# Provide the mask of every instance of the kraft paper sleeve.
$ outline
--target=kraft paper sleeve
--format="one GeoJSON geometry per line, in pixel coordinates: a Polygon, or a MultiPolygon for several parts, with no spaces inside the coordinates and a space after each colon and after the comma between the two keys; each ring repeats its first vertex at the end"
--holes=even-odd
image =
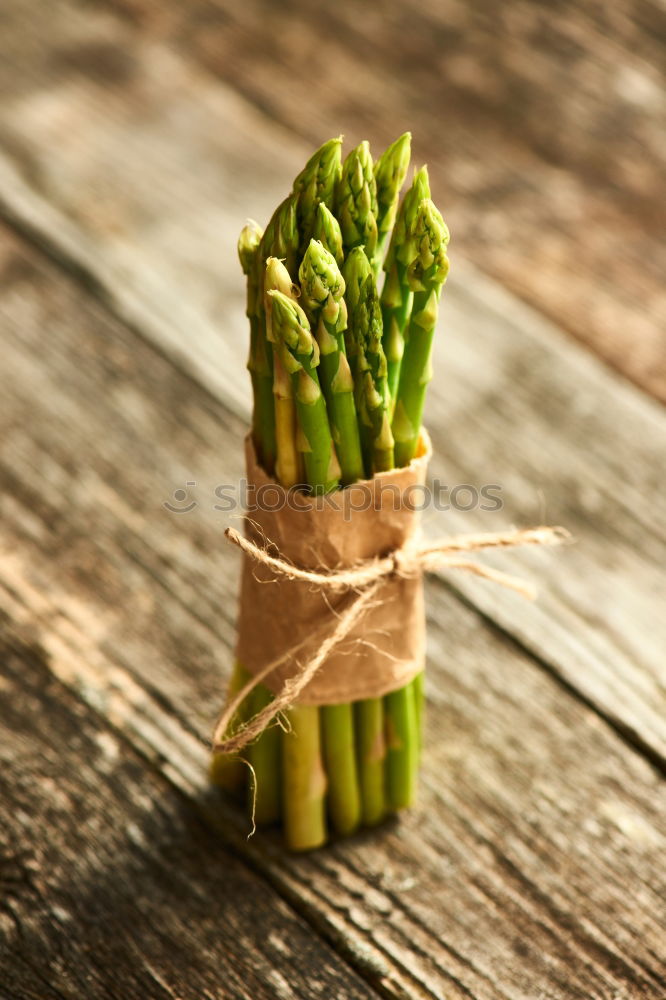
{"type": "MultiPolygon", "coordinates": [[[[272,552],[301,567],[314,570],[339,569],[375,556],[386,556],[412,540],[418,532],[419,508],[423,506],[425,479],[431,448],[427,433],[423,432],[417,457],[407,467],[375,475],[372,480],[356,483],[323,497],[312,497],[300,492],[286,490],[269,477],[258,464],[250,436],[246,440],[248,499],[245,532],[257,545],[273,542],[272,552]]],[[[371,605],[354,629],[336,646],[298,699],[300,703],[317,705],[343,703],[382,696],[407,684],[424,666],[425,628],[422,578],[420,574],[409,578],[390,576],[382,587],[377,602],[371,605]]],[[[298,647],[296,654],[263,681],[274,694],[280,691],[285,680],[315,653],[327,627],[335,628],[335,612],[349,601],[349,594],[317,591],[311,584],[277,577],[271,569],[244,556],[241,584],[237,650],[238,661],[253,675],[284,653],[298,647]]]]}

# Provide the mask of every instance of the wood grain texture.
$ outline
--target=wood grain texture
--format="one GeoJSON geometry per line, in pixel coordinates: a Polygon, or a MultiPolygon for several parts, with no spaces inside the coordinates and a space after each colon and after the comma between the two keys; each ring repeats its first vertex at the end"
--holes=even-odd
{"type": "Polygon", "coordinates": [[[662,276],[666,264],[662,236],[665,221],[662,192],[666,183],[664,68],[666,47],[666,23],[663,6],[654,0],[622,0],[610,7],[596,0],[547,2],[465,3],[460,0],[383,0],[370,6],[351,0],[316,8],[304,0],[276,5],[267,0],[238,4],[223,0],[203,0],[187,5],[146,0],[108,0],[147,34],[170,42],[312,144],[343,131],[352,142],[368,137],[381,148],[407,127],[414,132],[416,158],[429,162],[437,199],[452,227],[455,250],[535,306],[651,393],[666,400],[666,304],[662,276]]]}
{"type": "Polygon", "coordinates": [[[4,618],[1,623],[2,703],[0,714],[0,795],[4,806],[0,840],[0,997],[16,1000],[112,1000],[237,1000],[309,997],[370,999],[374,994],[259,877],[250,873],[202,824],[195,808],[140,758],[123,737],[57,681],[49,671],[33,629],[15,631],[4,618]]]}
{"type": "MultiPolygon", "coordinates": [[[[102,7],[84,12],[67,0],[54,4],[48,24],[35,22],[23,0],[13,0],[14,23],[7,25],[6,44],[13,54],[4,71],[8,98],[0,124],[7,152],[0,156],[0,209],[73,272],[118,316],[165,351],[246,422],[250,391],[243,367],[247,341],[242,284],[235,258],[235,238],[248,210],[264,221],[303,161],[309,148],[245,104],[236,94],[164,45],[102,7]],[[131,68],[111,85],[99,76],[100,50],[131,68]],[[63,53],[75,64],[53,82],[53,63],[67,62],[63,53]]],[[[666,436],[664,412],[607,372],[546,321],[454,255],[453,276],[446,290],[427,415],[437,454],[432,471],[441,484],[501,484],[504,507],[499,513],[449,511],[427,517],[430,531],[490,530],[547,520],[566,524],[578,541],[566,554],[521,554],[508,560],[512,568],[542,577],[540,602],[527,608],[519,599],[457,576],[455,586],[576,690],[663,768],[666,757],[664,576],[666,503],[660,484],[666,436]]],[[[185,469],[168,490],[201,477],[185,469]]]]}
{"type": "MultiPolygon", "coordinates": [[[[4,233],[0,319],[6,332],[2,414],[3,562],[0,577],[0,607],[18,630],[31,629],[50,674],[96,711],[197,809],[205,824],[245,857],[384,997],[478,998],[662,998],[666,984],[661,942],[665,791],[653,768],[517,646],[439,583],[429,587],[430,670],[428,740],[421,807],[404,821],[304,858],[286,857],[270,834],[247,840],[247,820],[205,790],[205,746],[230,658],[238,564],[235,555],[220,539],[226,518],[210,504],[214,485],[234,481],[240,473],[239,420],[36,255],[4,233]],[[195,478],[197,507],[188,514],[169,513],[162,505],[183,482],[195,478]]],[[[152,823],[155,779],[133,772],[149,799],[139,805],[143,822],[152,823]]],[[[216,850],[201,832],[205,862],[216,850]]],[[[169,864],[182,864],[176,846],[169,864]]]]}
{"type": "Polygon", "coordinates": [[[127,1000],[224,998],[369,997],[374,994],[327,946],[322,944],[265,883],[250,872],[203,827],[195,809],[151,769],[98,715],[67,691],[50,674],[32,629],[17,633],[2,620],[3,705],[0,716],[2,772],[3,828],[0,844],[0,883],[3,889],[0,944],[1,996],[14,1000],[121,997],[127,1000]]]}

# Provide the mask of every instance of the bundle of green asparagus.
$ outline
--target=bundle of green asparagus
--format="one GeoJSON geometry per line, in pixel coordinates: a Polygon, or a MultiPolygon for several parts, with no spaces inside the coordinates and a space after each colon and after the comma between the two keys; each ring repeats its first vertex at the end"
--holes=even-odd
{"type": "MultiPolygon", "coordinates": [[[[403,134],[373,163],[368,143],[363,141],[341,161],[342,138],[331,139],[315,152],[294,182],[292,193],[277,207],[264,232],[252,221],[241,232],[237,251],[247,282],[247,314],[250,325],[249,368],[253,390],[252,438],[256,455],[265,472],[286,488],[301,486],[316,497],[410,463],[417,451],[441,290],[448,271],[448,230],[431,198],[426,167],[420,168],[400,202],[410,157],[410,133],[403,134]],[[377,276],[386,272],[380,294],[377,276]]],[[[245,759],[219,754],[213,757],[211,773],[214,783],[247,796],[258,824],[282,823],[288,847],[299,851],[324,844],[330,831],[343,836],[414,803],[423,705],[423,677],[421,673],[405,686],[382,696],[346,704],[292,706],[282,726],[269,726],[246,750],[245,759]]],[[[238,727],[271,702],[272,694],[259,683],[240,706],[230,726],[238,727]]],[[[250,676],[239,661],[235,666],[228,696],[233,696],[247,684],[250,676]]]]}

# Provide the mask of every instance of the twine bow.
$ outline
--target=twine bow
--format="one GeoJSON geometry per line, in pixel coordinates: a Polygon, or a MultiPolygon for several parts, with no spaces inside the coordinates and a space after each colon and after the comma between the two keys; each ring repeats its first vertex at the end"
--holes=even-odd
{"type": "Polygon", "coordinates": [[[469,534],[426,544],[409,543],[386,556],[371,558],[344,569],[323,572],[301,568],[268,551],[270,541],[262,548],[232,528],[226,528],[225,536],[250,558],[288,580],[298,580],[330,592],[355,591],[356,596],[338,616],[333,629],[326,625],[321,628],[322,640],[317,652],[286,680],[282,689],[266,707],[232,733],[225,736],[241,704],[253,689],[287,660],[295,656],[305,643],[312,640],[312,634],[285,652],[252,677],[226,706],[216,724],[213,737],[213,752],[229,754],[238,752],[262,733],[277,716],[296,702],[300,694],[322,665],[333,648],[346,637],[389,577],[396,575],[407,577],[444,569],[456,569],[471,573],[515,591],[529,599],[536,597],[533,586],[518,578],[464,557],[463,553],[531,545],[557,545],[571,537],[564,527],[542,527],[497,533],[469,534]]]}

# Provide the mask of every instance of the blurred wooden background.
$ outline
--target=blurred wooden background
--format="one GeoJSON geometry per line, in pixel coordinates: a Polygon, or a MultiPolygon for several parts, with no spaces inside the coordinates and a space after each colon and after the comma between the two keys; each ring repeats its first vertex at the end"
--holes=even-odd
{"type": "Polygon", "coordinates": [[[340,2],[336,4],[153,0],[6,0],[0,7],[0,488],[1,793],[5,815],[0,837],[0,999],[364,997],[663,1000],[666,725],[665,501],[664,163],[666,11],[656,0],[593,3],[340,2]],[[578,543],[562,553],[507,553],[497,565],[540,581],[537,604],[451,574],[429,584],[429,724],[421,806],[403,821],[305,858],[286,857],[270,832],[248,839],[246,818],[205,790],[206,741],[222,696],[233,643],[238,559],[221,541],[226,519],[213,508],[215,484],[238,482],[249,402],[243,286],[235,254],[236,235],[248,214],[264,223],[313,146],[336,133],[380,148],[407,127],[414,133],[414,161],[429,163],[434,196],[451,228],[452,280],[447,284],[427,418],[437,450],[432,473],[444,483],[500,483],[505,506],[494,521],[478,511],[427,515],[427,531],[485,530],[548,521],[569,526],[578,543]],[[171,515],[162,505],[189,482],[198,508],[190,515],[171,515]]]}

